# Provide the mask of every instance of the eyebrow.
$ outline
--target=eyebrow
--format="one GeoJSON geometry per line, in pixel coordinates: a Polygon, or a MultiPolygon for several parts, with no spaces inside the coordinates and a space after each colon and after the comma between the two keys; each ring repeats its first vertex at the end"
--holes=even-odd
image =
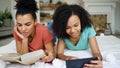
{"type": "MultiPolygon", "coordinates": [[[[27,24],[32,23],[30,22],[26,22],[28,23],[24,23],[27,24]]],[[[22,23],[16,22],[17,24],[21,24],[22,23]]]]}
{"type": "Polygon", "coordinates": [[[24,23],[27,24],[32,23],[30,22],[26,22],[28,23],[24,23]]]}
{"type": "Polygon", "coordinates": [[[19,24],[21,23],[17,22],[15,23],[19,24]]]}
{"type": "Polygon", "coordinates": [[[76,25],[80,23],[78,23],[73,24],[76,25]]]}

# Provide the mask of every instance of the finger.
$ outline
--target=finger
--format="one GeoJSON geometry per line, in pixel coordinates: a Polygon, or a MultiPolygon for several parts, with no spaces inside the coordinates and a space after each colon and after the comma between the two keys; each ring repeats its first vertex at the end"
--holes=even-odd
{"type": "Polygon", "coordinates": [[[101,63],[97,63],[99,64],[84,64],[84,67],[93,68],[103,68],[103,64],[101,63]]]}
{"type": "Polygon", "coordinates": [[[101,60],[99,56],[98,59],[99,60],[101,60]]]}
{"type": "Polygon", "coordinates": [[[18,35],[17,25],[14,26],[14,30],[18,35]]]}
{"type": "Polygon", "coordinates": [[[14,27],[14,31],[16,32],[17,28],[16,24],[14,27]]]}
{"type": "Polygon", "coordinates": [[[73,57],[69,58],[72,60],[79,59],[77,57],[73,57]]]}
{"type": "Polygon", "coordinates": [[[46,62],[47,61],[46,57],[44,57],[40,60],[43,62],[46,62]]]}
{"type": "Polygon", "coordinates": [[[98,66],[93,64],[85,64],[84,66],[87,68],[98,68],[98,66]]]}
{"type": "Polygon", "coordinates": [[[21,38],[24,39],[24,36],[17,31],[19,30],[16,30],[16,34],[21,38]]]}
{"type": "Polygon", "coordinates": [[[48,53],[48,50],[45,50],[46,53],[48,53]]]}
{"type": "Polygon", "coordinates": [[[18,30],[18,28],[16,24],[14,27],[14,30],[19,37],[23,39],[24,39],[24,36],[21,34],[20,33],[18,30]]]}
{"type": "Polygon", "coordinates": [[[45,50],[46,55],[48,55],[49,51],[48,53],[48,50],[45,50]]]}
{"type": "Polygon", "coordinates": [[[99,63],[99,60],[91,60],[90,63],[97,64],[99,63]]]}
{"type": "Polygon", "coordinates": [[[18,36],[20,35],[17,29],[17,26],[14,26],[14,30],[18,36]]]}
{"type": "Polygon", "coordinates": [[[50,58],[50,56],[47,56],[43,58],[42,61],[45,62],[49,62],[53,59],[50,58]]]}
{"type": "Polygon", "coordinates": [[[54,57],[50,55],[49,55],[47,59],[49,60],[49,62],[53,60],[54,57]]]}
{"type": "Polygon", "coordinates": [[[92,61],[94,60],[90,61],[91,64],[102,65],[102,61],[98,60],[96,60],[92,61]]]}

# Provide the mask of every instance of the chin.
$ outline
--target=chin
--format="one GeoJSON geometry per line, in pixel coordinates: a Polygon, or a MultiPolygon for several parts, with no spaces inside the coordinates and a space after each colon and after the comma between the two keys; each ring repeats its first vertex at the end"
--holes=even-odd
{"type": "Polygon", "coordinates": [[[76,35],[76,36],[72,36],[70,37],[77,38],[80,36],[76,35]]]}
{"type": "Polygon", "coordinates": [[[28,36],[23,36],[26,38],[28,38],[28,36]]]}
{"type": "Polygon", "coordinates": [[[22,35],[26,38],[28,38],[30,36],[28,35],[22,35]]]}

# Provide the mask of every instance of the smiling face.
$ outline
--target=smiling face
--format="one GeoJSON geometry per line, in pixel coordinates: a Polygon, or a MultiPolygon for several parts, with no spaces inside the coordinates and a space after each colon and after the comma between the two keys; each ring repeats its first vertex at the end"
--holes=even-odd
{"type": "Polygon", "coordinates": [[[66,28],[66,33],[72,38],[78,38],[80,36],[81,30],[81,26],[79,17],[76,15],[72,15],[68,20],[66,28]]]}
{"type": "Polygon", "coordinates": [[[28,37],[33,34],[35,29],[35,25],[36,23],[31,14],[27,14],[23,15],[18,15],[17,14],[16,19],[18,30],[24,37],[28,37]]]}

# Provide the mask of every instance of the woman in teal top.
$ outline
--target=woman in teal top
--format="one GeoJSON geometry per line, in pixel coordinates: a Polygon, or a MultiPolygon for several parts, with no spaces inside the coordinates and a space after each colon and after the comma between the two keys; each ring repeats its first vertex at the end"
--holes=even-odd
{"type": "Polygon", "coordinates": [[[85,28],[83,32],[81,34],[81,36],[80,36],[78,41],[77,44],[74,45],[69,38],[67,38],[63,39],[67,48],[71,50],[84,50],[89,48],[89,43],[87,42],[89,42],[88,38],[91,38],[95,36],[96,34],[96,33],[93,27],[87,27],[89,28],[85,28]]]}
{"type": "Polygon", "coordinates": [[[96,33],[92,25],[92,23],[89,17],[90,16],[88,12],[84,9],[81,7],[77,5],[68,5],[64,4],[66,5],[61,5],[61,6],[57,8],[53,16],[53,24],[52,26],[54,34],[58,37],[57,52],[57,57],[60,59],[64,60],[68,60],[77,59],[76,57],[72,56],[68,56],[64,55],[64,48],[66,47],[71,50],[84,50],[89,48],[90,47],[92,51],[92,55],[99,58],[99,60],[93,60],[92,59],[91,64],[85,64],[84,67],[87,68],[102,68],[102,57],[98,47],[98,45],[95,37],[96,33]]]}

